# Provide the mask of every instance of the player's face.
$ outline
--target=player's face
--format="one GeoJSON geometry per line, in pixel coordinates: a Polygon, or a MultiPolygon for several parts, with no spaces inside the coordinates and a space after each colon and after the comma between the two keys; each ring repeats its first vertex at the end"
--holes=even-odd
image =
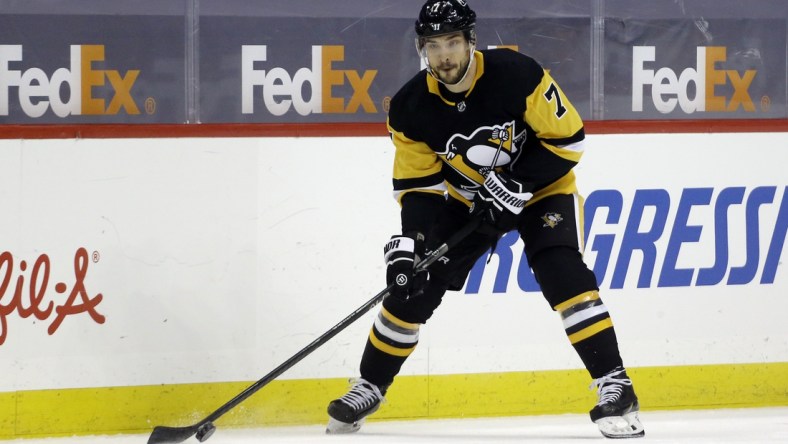
{"type": "Polygon", "coordinates": [[[440,36],[436,36],[427,38],[424,44],[424,50],[433,73],[443,82],[449,84],[455,84],[459,82],[465,74],[470,61],[469,44],[461,32],[457,32],[440,36]]]}

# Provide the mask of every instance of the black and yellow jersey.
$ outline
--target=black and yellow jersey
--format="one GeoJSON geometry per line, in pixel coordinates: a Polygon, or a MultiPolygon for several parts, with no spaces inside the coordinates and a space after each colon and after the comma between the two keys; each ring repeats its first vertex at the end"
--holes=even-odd
{"type": "Polygon", "coordinates": [[[468,205],[491,167],[508,173],[534,185],[536,191],[532,203],[550,194],[575,192],[574,168],[583,153],[584,130],[581,118],[554,80],[533,58],[508,49],[474,51],[477,68],[472,86],[464,93],[452,93],[423,70],[406,83],[391,100],[388,118],[388,128],[396,148],[393,175],[394,197],[404,206],[403,198],[414,193],[441,196],[445,194],[468,205]]]}

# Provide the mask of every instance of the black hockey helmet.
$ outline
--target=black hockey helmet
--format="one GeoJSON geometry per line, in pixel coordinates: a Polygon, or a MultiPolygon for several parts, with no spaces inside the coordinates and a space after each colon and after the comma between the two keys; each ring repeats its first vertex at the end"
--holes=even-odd
{"type": "Polygon", "coordinates": [[[475,25],[476,14],[469,6],[467,0],[428,0],[422,7],[415,25],[416,34],[421,38],[463,31],[467,38],[471,36],[475,25]]]}

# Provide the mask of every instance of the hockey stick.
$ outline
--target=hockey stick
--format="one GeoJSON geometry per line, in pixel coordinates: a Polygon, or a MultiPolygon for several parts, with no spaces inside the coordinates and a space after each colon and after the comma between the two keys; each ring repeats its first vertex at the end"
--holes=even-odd
{"type": "MultiPolygon", "coordinates": [[[[391,284],[341,321],[265,376],[244,390],[198,423],[189,426],[179,427],[155,426],[149,438],[148,444],[157,444],[180,443],[195,435],[199,442],[203,442],[210,438],[216,428],[213,422],[268,384],[294,365],[313,352],[361,317],[389,295],[395,284],[391,284]]],[[[475,218],[454,234],[443,244],[431,252],[415,266],[418,271],[423,271],[476,229],[480,223],[480,219],[475,218]]]]}

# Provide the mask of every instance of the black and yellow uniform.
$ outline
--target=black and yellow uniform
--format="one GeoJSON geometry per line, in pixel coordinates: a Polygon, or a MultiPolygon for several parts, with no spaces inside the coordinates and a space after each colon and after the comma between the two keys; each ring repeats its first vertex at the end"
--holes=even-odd
{"type": "MultiPolygon", "coordinates": [[[[425,71],[418,73],[391,99],[388,126],[396,149],[393,173],[394,196],[401,204],[402,232],[419,232],[425,234],[428,247],[439,245],[468,221],[470,204],[491,168],[533,185],[534,195],[518,218],[518,230],[524,242],[526,255],[550,307],[561,314],[568,337],[593,377],[597,378],[622,365],[611,320],[599,296],[595,277],[582,260],[582,199],[578,196],[573,168],[581,158],[585,136],[581,118],[551,76],[533,58],[507,49],[474,51],[476,71],[471,87],[463,93],[453,93],[425,71]]],[[[447,290],[460,290],[473,264],[504,234],[483,229],[472,234],[430,267],[430,280],[422,294],[404,301],[393,297],[387,298],[370,334],[361,364],[361,377],[383,388],[387,387],[417,343],[419,326],[430,318],[447,290]]]]}
{"type": "MultiPolygon", "coordinates": [[[[450,196],[468,204],[498,155],[495,167],[534,184],[539,191],[532,201],[550,194],[575,192],[572,169],[581,158],[584,138],[583,124],[577,112],[564,96],[555,81],[532,58],[507,49],[475,51],[477,69],[473,84],[467,92],[455,95],[423,71],[407,83],[392,99],[389,114],[388,126],[397,149],[393,171],[395,196],[399,201],[409,192],[425,192],[442,196],[447,191],[450,196]]],[[[424,228],[421,222],[410,219],[414,215],[405,213],[402,228],[424,228]]]]}

